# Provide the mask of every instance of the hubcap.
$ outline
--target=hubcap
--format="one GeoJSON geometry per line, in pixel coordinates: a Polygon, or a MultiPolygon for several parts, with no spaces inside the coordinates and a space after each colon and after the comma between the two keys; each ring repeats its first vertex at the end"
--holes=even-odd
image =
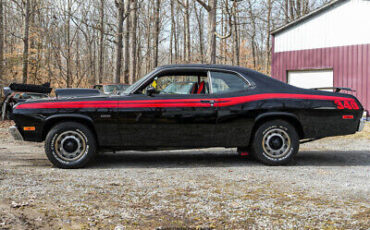
{"type": "Polygon", "coordinates": [[[86,149],[86,142],[84,136],[80,133],[76,131],[66,131],[57,136],[57,137],[54,142],[55,151],[58,157],[66,161],[75,161],[82,157],[86,149]]]}
{"type": "Polygon", "coordinates": [[[263,139],[263,143],[262,143],[265,154],[273,158],[280,158],[286,155],[289,151],[291,147],[291,140],[287,132],[280,128],[276,128],[270,130],[264,134],[263,139]]]}

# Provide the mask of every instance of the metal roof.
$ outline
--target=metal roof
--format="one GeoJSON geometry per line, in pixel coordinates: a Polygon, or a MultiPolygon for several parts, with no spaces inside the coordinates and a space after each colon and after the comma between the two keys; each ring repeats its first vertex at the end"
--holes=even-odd
{"type": "Polygon", "coordinates": [[[345,2],[350,1],[348,0],[335,0],[318,8],[310,13],[299,18],[287,24],[282,26],[271,32],[272,35],[282,32],[289,28],[293,27],[299,24],[300,23],[312,18],[325,12],[345,2]]]}

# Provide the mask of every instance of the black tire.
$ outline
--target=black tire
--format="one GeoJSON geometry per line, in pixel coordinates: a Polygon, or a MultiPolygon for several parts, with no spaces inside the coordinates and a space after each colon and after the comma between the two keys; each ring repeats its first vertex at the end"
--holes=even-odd
{"type": "Polygon", "coordinates": [[[285,165],[289,163],[298,152],[299,148],[299,138],[296,129],[289,123],[283,120],[273,120],[264,123],[260,125],[254,134],[253,141],[251,144],[251,153],[256,159],[265,164],[270,165],[285,165]]]}
{"type": "Polygon", "coordinates": [[[89,128],[84,125],[80,123],[74,122],[64,122],[56,125],[51,129],[47,135],[45,142],[45,151],[48,158],[52,163],[55,167],[67,169],[81,168],[95,158],[97,150],[96,142],[95,137],[93,133],[89,128]]]}

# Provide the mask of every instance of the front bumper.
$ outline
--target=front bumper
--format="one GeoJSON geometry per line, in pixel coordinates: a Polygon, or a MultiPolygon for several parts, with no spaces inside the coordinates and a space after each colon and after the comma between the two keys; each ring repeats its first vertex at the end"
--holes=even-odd
{"type": "Polygon", "coordinates": [[[361,118],[359,124],[357,132],[359,132],[363,130],[365,125],[365,121],[367,121],[363,118],[361,118]]]}
{"type": "Polygon", "coordinates": [[[11,126],[9,129],[9,131],[15,140],[22,141],[24,140],[21,134],[16,126],[11,126]]]}

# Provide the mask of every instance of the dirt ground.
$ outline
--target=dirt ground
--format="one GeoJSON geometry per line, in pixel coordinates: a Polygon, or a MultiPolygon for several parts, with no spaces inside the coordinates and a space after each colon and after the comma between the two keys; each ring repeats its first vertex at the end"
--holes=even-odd
{"type": "Polygon", "coordinates": [[[365,131],[350,136],[329,138],[302,145],[299,154],[291,165],[283,167],[268,167],[249,159],[241,159],[237,154],[235,149],[218,149],[149,152],[125,152],[114,154],[102,154],[90,168],[75,170],[64,170],[53,168],[45,156],[42,144],[15,142],[6,131],[10,123],[0,123],[0,229],[164,229],[168,228],[243,229],[313,229],[370,229],[370,123],[365,127],[365,131]]]}

